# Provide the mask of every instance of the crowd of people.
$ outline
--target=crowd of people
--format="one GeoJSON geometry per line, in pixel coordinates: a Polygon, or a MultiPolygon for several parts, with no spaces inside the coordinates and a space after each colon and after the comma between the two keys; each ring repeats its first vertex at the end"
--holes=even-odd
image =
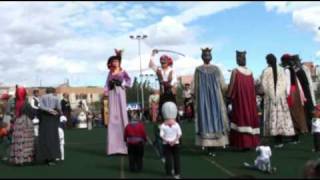
{"type": "MultiPolygon", "coordinates": [[[[212,62],[211,48],[204,48],[202,52],[203,65],[196,67],[192,83],[186,84],[183,92],[185,116],[195,121],[195,145],[212,154],[213,147],[230,148],[239,151],[269,149],[259,145],[271,146],[272,142],[262,142],[261,137],[269,137],[274,138],[276,148],[283,148],[285,136],[294,144],[299,143],[299,135],[314,132],[315,151],[318,151],[318,129],[312,132],[312,126],[316,126],[317,110],[314,90],[309,69],[303,65],[298,55],[284,54],[281,58],[281,63],[277,62],[277,58],[272,53],[266,56],[266,66],[257,82],[255,82],[253,74],[246,65],[246,51],[236,51],[236,62],[238,66],[232,70],[229,84],[225,83],[224,77],[219,67],[210,63],[212,62]],[[262,116],[259,116],[259,106],[262,111],[262,116]],[[257,97],[261,98],[260,104],[257,103],[257,97]]],[[[155,91],[149,98],[150,117],[154,125],[154,144],[161,158],[166,164],[166,174],[171,176],[171,165],[167,164],[173,158],[177,164],[173,172],[175,177],[180,177],[178,150],[172,147],[168,148],[168,142],[163,134],[165,130],[173,136],[175,127],[171,124],[179,124],[178,113],[169,118],[162,113],[164,104],[170,102],[177,108],[176,99],[177,78],[173,65],[173,58],[165,54],[160,57],[160,67],[155,64],[154,57],[159,51],[155,49],[151,54],[149,66],[157,75],[160,89],[155,91]]],[[[116,50],[116,55],[109,58],[108,63],[109,73],[105,87],[105,94],[108,94],[110,112],[107,139],[107,154],[128,154],[126,144],[122,141],[125,129],[128,123],[128,116],[126,112],[126,99],[125,88],[130,87],[131,78],[121,66],[121,51],[116,50]]],[[[175,136],[181,138],[181,128],[175,136]]],[[[177,139],[174,144],[180,144],[177,139]]]]}
{"type": "Polygon", "coordinates": [[[6,151],[5,154],[0,154],[2,159],[10,164],[22,166],[26,165],[44,163],[44,162],[51,166],[56,164],[57,161],[62,161],[65,159],[64,154],[64,146],[65,142],[64,135],[64,129],[69,129],[77,127],[80,123],[85,122],[87,128],[91,131],[94,119],[93,114],[89,112],[89,108],[83,100],[80,101],[75,115],[71,107],[68,94],[64,93],[61,101],[57,96],[54,88],[47,88],[45,94],[40,97],[39,89],[33,90],[32,94],[28,95],[25,87],[18,85],[17,84],[13,93],[4,93],[1,97],[1,105],[2,117],[0,123],[0,135],[1,141],[5,146],[6,151]],[[81,112],[85,112],[84,118],[81,116],[81,112]]]}
{"type": "MultiPolygon", "coordinates": [[[[302,63],[298,55],[283,54],[280,64],[274,54],[265,55],[266,67],[263,71],[257,84],[254,79],[252,71],[246,66],[246,51],[236,51],[236,58],[237,67],[232,70],[229,84],[225,83],[224,77],[219,67],[211,63],[212,57],[210,48],[204,48],[201,55],[203,65],[196,67],[194,73],[192,84],[186,84],[183,91],[184,105],[184,117],[195,123],[195,145],[212,155],[216,147],[229,148],[238,151],[257,150],[263,157],[267,156],[267,168],[260,168],[261,158],[256,160],[255,166],[246,164],[247,167],[270,170],[271,142],[262,142],[261,137],[269,137],[274,138],[276,148],[282,148],[284,144],[284,137],[288,137],[294,145],[300,142],[299,136],[310,132],[314,133],[314,151],[320,151],[320,106],[316,104],[315,94],[310,72],[302,63]],[[261,98],[262,102],[257,103],[257,97],[261,98]],[[263,114],[259,116],[259,106],[263,114]]],[[[10,137],[8,160],[11,164],[22,165],[37,162],[44,162],[51,166],[55,164],[57,160],[64,160],[64,128],[71,129],[74,125],[72,112],[67,93],[60,102],[53,88],[48,88],[45,95],[39,96],[39,91],[35,90],[32,97],[28,101],[26,89],[17,85],[15,95],[2,97],[5,102],[5,115],[1,122],[0,133],[1,137],[10,137]]],[[[143,171],[143,162],[144,146],[147,141],[147,135],[140,116],[135,112],[127,110],[126,89],[131,87],[132,80],[126,70],[121,67],[122,50],[115,50],[116,54],[108,58],[107,65],[109,70],[104,89],[102,114],[106,128],[106,155],[112,155],[119,154],[128,156],[130,171],[143,171]]],[[[154,58],[159,51],[155,49],[151,54],[149,66],[157,75],[160,88],[149,97],[150,120],[153,124],[154,134],[153,144],[165,165],[166,175],[181,178],[179,147],[181,142],[182,132],[179,119],[179,110],[176,100],[177,88],[177,79],[172,57],[165,54],[160,57],[160,66],[156,65],[154,58]]],[[[87,112],[88,108],[85,102],[79,101],[78,109],[87,112]]],[[[85,114],[84,118],[94,119],[92,114],[85,114]]],[[[92,124],[87,127],[92,130],[92,124]]],[[[81,112],[78,119],[81,121],[81,112]]]]}
{"type": "Polygon", "coordinates": [[[64,140],[64,136],[63,132],[59,135],[60,115],[62,115],[61,110],[61,105],[59,99],[54,94],[55,92],[53,88],[49,88],[46,90],[46,94],[40,97],[37,90],[33,91],[34,96],[29,100],[28,99],[26,88],[22,86],[17,85],[15,89],[15,96],[3,96],[2,98],[5,102],[5,114],[2,123],[6,129],[6,133],[2,134],[2,138],[5,138],[9,141],[6,141],[8,148],[7,154],[4,155],[2,160],[8,161],[8,163],[19,166],[38,163],[46,163],[49,165],[55,165],[56,161],[63,159],[63,146],[59,146],[65,144],[60,142],[64,140]]]}

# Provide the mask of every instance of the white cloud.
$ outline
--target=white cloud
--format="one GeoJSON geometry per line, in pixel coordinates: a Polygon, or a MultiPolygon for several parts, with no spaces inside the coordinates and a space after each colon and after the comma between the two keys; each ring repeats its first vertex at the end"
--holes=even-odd
{"type": "Polygon", "coordinates": [[[318,6],[312,6],[304,9],[300,9],[292,12],[292,15],[294,23],[300,27],[302,27],[305,29],[312,31],[316,34],[315,40],[319,41],[320,43],[320,30],[319,32],[320,23],[319,19],[320,15],[320,5],[318,6]]]}
{"type": "Polygon", "coordinates": [[[146,41],[150,46],[161,45],[173,45],[185,43],[192,35],[190,31],[181,23],[177,21],[173,18],[168,16],[164,16],[160,22],[150,27],[146,30],[150,36],[146,41]]]}
{"type": "Polygon", "coordinates": [[[314,33],[314,40],[320,42],[320,19],[319,21],[320,13],[320,2],[290,2],[286,1],[288,2],[267,2],[266,1],[265,6],[268,11],[272,11],[274,10],[278,13],[288,13],[292,14],[292,18],[293,22],[297,27],[303,31],[310,31],[314,33]]]}
{"type": "Polygon", "coordinates": [[[291,13],[293,21],[297,26],[307,30],[311,30],[315,32],[318,32],[318,27],[320,26],[320,22],[318,17],[320,17],[320,2],[290,2],[286,1],[284,2],[266,2],[265,5],[267,11],[271,11],[275,10],[278,13],[291,13]]]}
{"type": "Polygon", "coordinates": [[[265,2],[266,9],[267,11],[271,11],[275,10],[279,13],[284,13],[289,12],[288,3],[290,2],[284,1],[276,1],[272,2],[265,2]]]}
{"type": "MultiPolygon", "coordinates": [[[[42,2],[38,3],[26,2],[5,2],[0,4],[0,44],[0,59],[3,75],[2,80],[8,84],[15,84],[38,85],[39,79],[42,79],[42,85],[49,85],[60,84],[66,77],[77,84],[83,84],[92,82],[103,85],[107,73],[106,62],[108,57],[114,54],[113,48],[125,48],[122,65],[134,75],[138,74],[140,67],[137,42],[129,39],[129,35],[144,32],[149,35],[148,39],[141,43],[143,73],[153,73],[148,67],[149,57],[153,48],[164,48],[178,51],[186,54],[187,58],[175,57],[175,67],[178,73],[185,74],[193,73],[196,66],[202,63],[200,59],[200,47],[204,47],[204,43],[196,41],[196,35],[201,30],[187,25],[199,18],[231,8],[237,7],[242,3],[228,3],[188,2],[183,5],[179,3],[159,3],[155,6],[147,6],[125,2],[117,3],[113,7],[108,4],[102,8],[97,8],[102,2],[42,2]],[[174,8],[179,10],[178,16],[172,16],[171,12],[174,8]],[[152,24],[153,20],[164,14],[168,15],[152,24]],[[137,23],[142,21],[147,25],[137,28],[137,23]],[[129,33],[128,29],[136,28],[129,33]],[[210,7],[204,7],[203,3],[210,7]],[[122,9],[127,11],[118,11],[122,9]]],[[[215,47],[214,42],[210,47],[215,47]]]]}
{"type": "Polygon", "coordinates": [[[57,72],[65,71],[71,74],[87,72],[85,71],[88,70],[88,64],[82,61],[70,60],[59,57],[52,55],[40,55],[36,61],[35,68],[37,70],[41,71],[46,72],[50,71],[57,72]]]}
{"type": "Polygon", "coordinates": [[[287,1],[266,1],[265,4],[266,10],[270,12],[271,11],[275,11],[278,13],[289,13],[298,10],[303,9],[307,7],[317,6],[320,4],[319,2],[305,1],[297,1],[293,2],[287,1]]]}
{"type": "Polygon", "coordinates": [[[247,3],[248,2],[235,2],[230,1],[226,2],[203,2],[195,4],[190,4],[192,5],[191,8],[190,8],[186,10],[182,13],[175,17],[177,21],[184,23],[189,23],[203,16],[207,16],[213,14],[218,13],[222,11],[238,7],[247,3]]]}

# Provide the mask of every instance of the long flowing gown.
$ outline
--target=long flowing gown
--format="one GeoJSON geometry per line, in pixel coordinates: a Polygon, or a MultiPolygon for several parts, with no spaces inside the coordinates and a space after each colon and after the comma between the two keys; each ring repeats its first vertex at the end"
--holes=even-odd
{"type": "Polygon", "coordinates": [[[286,79],[285,73],[282,67],[277,66],[277,76],[276,91],[274,84],[273,72],[271,67],[267,67],[263,72],[261,76],[261,80],[264,93],[265,93],[264,98],[264,136],[279,136],[277,135],[286,136],[292,136],[295,135],[294,128],[287,101],[287,95],[286,88],[288,83],[286,79]]]}
{"type": "Polygon", "coordinates": [[[223,97],[222,91],[225,86],[223,76],[220,70],[217,66],[213,65],[203,65],[196,68],[194,76],[194,80],[192,84],[192,91],[194,91],[195,97],[195,128],[196,134],[195,143],[197,146],[208,147],[223,147],[229,143],[228,136],[228,121],[226,108],[223,97]]]}
{"type": "Polygon", "coordinates": [[[309,80],[308,75],[306,71],[305,71],[303,67],[301,67],[296,71],[296,75],[299,80],[302,89],[305,97],[306,98],[306,102],[304,104],[304,109],[306,117],[307,125],[309,131],[311,131],[311,126],[312,116],[313,118],[312,112],[314,109],[314,103],[312,95],[312,80],[310,83],[309,80]]]}
{"type": "Polygon", "coordinates": [[[157,121],[159,104],[159,94],[153,94],[149,96],[149,104],[151,112],[151,118],[152,122],[156,123],[155,122],[157,121]]]}
{"type": "Polygon", "coordinates": [[[287,88],[288,95],[287,100],[292,119],[296,135],[301,133],[304,134],[308,132],[308,130],[306,118],[304,108],[304,102],[305,96],[304,98],[304,93],[300,84],[300,82],[296,75],[293,71],[288,68],[285,68],[285,71],[288,83],[287,88]]]}
{"type": "Polygon", "coordinates": [[[231,124],[230,141],[230,145],[237,148],[255,148],[260,142],[259,136],[260,132],[260,127],[258,119],[257,107],[256,102],[256,96],[253,75],[249,70],[242,70],[240,67],[233,70],[232,74],[228,93],[231,98],[232,103],[231,124]]]}
{"type": "Polygon", "coordinates": [[[31,107],[29,103],[27,102],[26,97],[26,91],[24,88],[20,87],[17,89],[16,98],[16,102],[18,102],[16,105],[16,114],[18,115],[14,121],[12,137],[12,143],[10,147],[10,155],[9,162],[15,164],[31,163],[34,159],[34,129],[33,125],[32,120],[31,121],[33,115],[31,107]]]}
{"type": "Polygon", "coordinates": [[[128,122],[127,106],[126,95],[125,87],[131,87],[131,80],[127,72],[124,70],[117,74],[112,74],[110,71],[105,86],[105,90],[108,94],[109,112],[109,118],[106,137],[107,141],[106,143],[107,147],[106,148],[106,152],[108,155],[115,154],[127,154],[127,148],[126,144],[124,140],[124,129],[128,122]],[[109,82],[114,79],[122,81],[122,86],[116,86],[111,90],[109,86],[109,82]]]}

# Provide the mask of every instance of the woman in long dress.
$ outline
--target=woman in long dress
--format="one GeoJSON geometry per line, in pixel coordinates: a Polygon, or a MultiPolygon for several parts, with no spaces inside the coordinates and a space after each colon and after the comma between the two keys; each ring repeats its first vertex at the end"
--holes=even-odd
{"type": "Polygon", "coordinates": [[[34,129],[32,120],[34,115],[31,106],[26,99],[27,93],[26,88],[17,86],[16,90],[15,111],[15,120],[13,126],[12,143],[10,147],[10,155],[9,162],[16,165],[24,165],[25,163],[29,163],[33,162],[34,158],[34,129]]]}
{"type": "Polygon", "coordinates": [[[287,100],[292,119],[295,131],[295,135],[293,138],[293,142],[296,143],[299,141],[299,134],[304,134],[308,132],[308,130],[305,113],[304,108],[304,104],[306,100],[299,80],[297,77],[293,67],[294,65],[293,59],[291,55],[287,54],[286,54],[281,57],[281,63],[284,68],[286,76],[287,82],[287,100]]]}
{"type": "Polygon", "coordinates": [[[287,84],[285,73],[283,68],[277,65],[276,57],[272,54],[268,54],[266,57],[268,67],[264,69],[261,78],[262,87],[264,92],[264,136],[270,136],[275,137],[276,143],[276,147],[280,148],[283,146],[282,139],[283,136],[292,136],[295,134],[293,124],[288,105],[287,100],[287,94],[286,90],[287,84]]]}
{"type": "Polygon", "coordinates": [[[153,95],[152,93],[149,97],[149,101],[150,113],[152,122],[155,123],[157,120],[158,116],[159,100],[159,90],[154,89],[153,95]]]}
{"type": "Polygon", "coordinates": [[[105,95],[108,95],[109,111],[109,119],[107,131],[107,147],[106,152],[108,155],[115,154],[127,154],[127,148],[126,144],[124,140],[124,129],[128,122],[128,120],[126,94],[125,88],[131,86],[131,79],[126,71],[122,69],[120,65],[121,61],[121,51],[116,51],[117,56],[112,56],[108,59],[108,63],[109,73],[106,81],[105,88],[105,95]]]}

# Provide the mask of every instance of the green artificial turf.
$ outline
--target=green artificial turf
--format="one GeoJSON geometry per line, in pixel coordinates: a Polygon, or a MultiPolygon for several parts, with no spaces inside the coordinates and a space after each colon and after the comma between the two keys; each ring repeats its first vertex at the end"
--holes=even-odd
{"type": "MultiPolygon", "coordinates": [[[[59,163],[55,166],[40,165],[26,166],[20,167],[9,165],[3,160],[0,164],[0,178],[96,178],[161,178],[165,177],[164,165],[160,160],[154,148],[148,143],[145,148],[144,165],[143,173],[129,173],[127,156],[106,156],[105,149],[106,128],[95,128],[91,131],[84,129],[79,129],[65,130],[65,161],[59,163]]],[[[318,154],[311,151],[312,147],[312,135],[301,136],[301,143],[297,144],[285,144],[284,148],[280,149],[276,149],[272,148],[272,165],[277,167],[277,172],[274,174],[267,174],[253,170],[245,169],[241,164],[246,161],[252,164],[257,154],[254,151],[238,152],[220,148],[215,149],[216,156],[212,157],[208,156],[207,152],[201,150],[201,148],[194,145],[194,124],[187,122],[182,124],[183,135],[181,149],[181,178],[228,178],[234,175],[251,175],[258,178],[279,178],[292,177],[301,178],[304,163],[308,160],[318,158],[318,154]]],[[[154,140],[153,133],[153,128],[151,123],[147,123],[146,125],[150,141],[154,140]]],[[[0,146],[1,158],[4,154],[4,145],[3,142],[0,146]]]]}

